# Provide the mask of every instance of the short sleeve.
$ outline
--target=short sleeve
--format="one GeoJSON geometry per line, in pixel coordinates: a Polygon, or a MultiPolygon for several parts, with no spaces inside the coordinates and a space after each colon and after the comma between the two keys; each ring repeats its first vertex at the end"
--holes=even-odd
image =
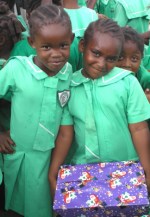
{"type": "Polygon", "coordinates": [[[130,82],[128,92],[127,112],[128,123],[136,123],[144,121],[150,118],[150,105],[140,84],[136,78],[132,76],[130,76],[130,82]]]}
{"type": "Polygon", "coordinates": [[[141,64],[140,69],[137,74],[137,78],[139,81],[144,91],[145,89],[146,91],[146,88],[150,89],[150,74],[141,64]]]}
{"type": "Polygon", "coordinates": [[[73,125],[73,120],[71,115],[68,109],[68,107],[67,105],[64,109],[61,121],[61,125],[73,125]]]}

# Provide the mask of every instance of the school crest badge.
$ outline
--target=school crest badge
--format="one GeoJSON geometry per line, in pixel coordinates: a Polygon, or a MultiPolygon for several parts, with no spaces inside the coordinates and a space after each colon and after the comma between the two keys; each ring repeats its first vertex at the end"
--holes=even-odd
{"type": "Polygon", "coordinates": [[[64,107],[68,101],[70,97],[70,90],[66,90],[58,92],[58,97],[61,107],[64,107]]]}

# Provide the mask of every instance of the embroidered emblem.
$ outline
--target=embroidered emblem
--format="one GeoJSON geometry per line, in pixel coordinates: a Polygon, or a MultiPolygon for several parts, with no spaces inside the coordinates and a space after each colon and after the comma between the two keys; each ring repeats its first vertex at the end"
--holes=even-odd
{"type": "Polygon", "coordinates": [[[70,90],[66,90],[64,91],[58,92],[58,97],[61,107],[64,107],[68,101],[70,97],[70,90]]]}

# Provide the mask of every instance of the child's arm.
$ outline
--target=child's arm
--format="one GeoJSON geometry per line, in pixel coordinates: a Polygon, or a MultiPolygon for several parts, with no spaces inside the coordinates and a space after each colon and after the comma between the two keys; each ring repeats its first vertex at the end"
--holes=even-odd
{"type": "Polygon", "coordinates": [[[150,88],[149,90],[148,88],[144,91],[147,98],[150,104],[150,88]]]}
{"type": "Polygon", "coordinates": [[[73,137],[74,132],[73,127],[72,125],[64,126],[60,126],[59,132],[55,143],[55,147],[52,152],[51,161],[49,172],[49,178],[51,193],[53,199],[56,187],[56,183],[59,167],[63,164],[69,150],[72,143],[73,137]]]}
{"type": "Polygon", "coordinates": [[[150,134],[148,126],[146,121],[142,121],[144,122],[141,122],[133,124],[129,124],[129,129],[131,133],[132,139],[136,150],[139,156],[140,161],[143,167],[145,172],[147,185],[148,186],[148,190],[150,193],[150,134]]]}

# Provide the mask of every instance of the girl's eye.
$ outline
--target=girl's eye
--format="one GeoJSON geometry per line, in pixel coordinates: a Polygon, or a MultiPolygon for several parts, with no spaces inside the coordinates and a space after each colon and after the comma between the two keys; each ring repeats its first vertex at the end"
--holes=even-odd
{"type": "Polygon", "coordinates": [[[95,55],[93,56],[99,57],[100,55],[100,53],[98,51],[94,50],[91,52],[95,55]]]}
{"type": "Polygon", "coordinates": [[[123,56],[120,56],[118,59],[118,61],[122,61],[123,60],[123,56]]]}
{"type": "Polygon", "coordinates": [[[50,50],[51,47],[49,45],[45,45],[41,47],[43,48],[41,49],[46,50],[50,50]]]}
{"type": "Polygon", "coordinates": [[[108,62],[112,63],[117,61],[117,57],[109,57],[107,58],[107,62],[108,62]]]}
{"type": "Polygon", "coordinates": [[[136,62],[140,59],[136,56],[133,56],[132,59],[133,62],[136,62]]]}
{"type": "Polygon", "coordinates": [[[62,44],[61,43],[60,48],[65,49],[69,47],[69,44],[68,44],[64,43],[66,44],[62,44]]]}

